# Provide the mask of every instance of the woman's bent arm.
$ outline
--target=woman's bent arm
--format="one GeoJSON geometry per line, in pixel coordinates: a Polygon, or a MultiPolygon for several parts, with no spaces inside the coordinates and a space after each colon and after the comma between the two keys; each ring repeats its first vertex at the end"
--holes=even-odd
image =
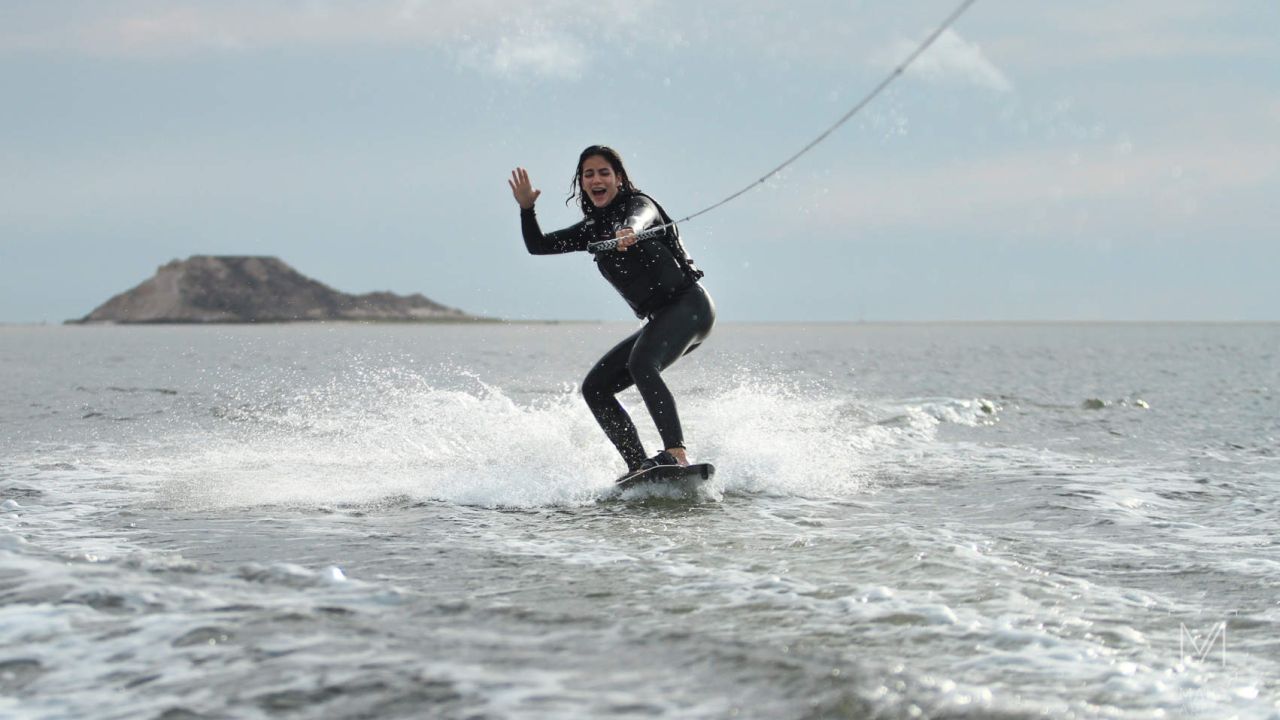
{"type": "Polygon", "coordinates": [[[656,206],[649,198],[640,194],[636,194],[626,200],[626,220],[623,225],[630,228],[637,234],[660,221],[660,215],[656,206]]]}

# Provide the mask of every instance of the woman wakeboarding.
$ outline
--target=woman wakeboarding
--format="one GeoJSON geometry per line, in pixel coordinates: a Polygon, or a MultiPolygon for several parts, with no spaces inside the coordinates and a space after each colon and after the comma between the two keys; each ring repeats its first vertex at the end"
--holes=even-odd
{"type": "Polygon", "coordinates": [[[716,318],[712,298],[698,281],[703,275],[686,255],[677,230],[659,204],[633,185],[616,150],[595,144],[581,151],[568,202],[577,201],[585,217],[580,223],[543,235],[533,208],[542,191],[534,189],[525,168],[515,168],[508,182],[520,210],[522,234],[529,254],[542,255],[583,251],[592,252],[597,268],[645,323],[640,329],[616,345],[593,366],[582,383],[582,393],[595,418],[627,464],[628,474],[623,479],[660,465],[689,465],[676,403],[660,372],[701,344],[709,334],[716,318]],[[665,449],[647,458],[636,428],[616,394],[635,384],[656,426],[665,449]],[[644,233],[648,228],[660,228],[660,232],[644,233]]]}

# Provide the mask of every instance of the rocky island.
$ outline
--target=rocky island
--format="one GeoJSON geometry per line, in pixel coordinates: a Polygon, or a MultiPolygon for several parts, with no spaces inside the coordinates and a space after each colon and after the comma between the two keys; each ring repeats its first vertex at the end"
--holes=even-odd
{"type": "Polygon", "coordinates": [[[197,256],[174,261],[159,267],[154,276],[130,290],[113,297],[86,316],[69,323],[267,323],[309,321],[479,321],[486,320],[434,302],[420,294],[401,296],[386,291],[355,295],[337,291],[296,271],[278,258],[262,256],[197,256]]]}

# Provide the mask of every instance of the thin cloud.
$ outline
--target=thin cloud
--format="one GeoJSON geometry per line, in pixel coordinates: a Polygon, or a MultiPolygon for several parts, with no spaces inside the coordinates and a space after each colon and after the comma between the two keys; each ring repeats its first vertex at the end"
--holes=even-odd
{"type": "Polygon", "coordinates": [[[573,37],[552,35],[536,37],[502,37],[496,44],[478,46],[463,52],[461,58],[465,64],[496,75],[515,78],[526,76],[556,77],[572,79],[580,77],[590,58],[587,48],[573,37]]]}
{"type": "MultiPolygon", "coordinates": [[[[1012,92],[1013,85],[1004,72],[987,58],[977,43],[967,41],[953,30],[949,29],[941,34],[930,48],[923,53],[907,70],[907,74],[934,82],[972,85],[999,92],[1012,92]]],[[[875,63],[884,67],[896,67],[918,47],[920,40],[899,39],[890,46],[876,54],[873,59],[875,63]]]]}
{"type": "Polygon", "coordinates": [[[210,53],[242,53],[294,47],[418,47],[454,55],[463,65],[499,76],[577,78],[592,59],[590,50],[625,40],[630,30],[645,21],[655,0],[605,0],[585,6],[575,0],[542,0],[536,4],[494,0],[365,0],[316,0],[301,2],[227,0],[219,3],[128,0],[108,5],[81,2],[73,5],[69,12],[52,13],[37,7],[13,18],[17,21],[0,30],[0,52],[58,52],[98,56],[160,59],[210,53]]]}
{"type": "Polygon", "coordinates": [[[1160,220],[1176,224],[1200,212],[1204,201],[1243,190],[1260,188],[1273,180],[1277,171],[1277,156],[1269,147],[1248,142],[1215,144],[1211,147],[1137,147],[1125,138],[1088,149],[1040,150],[921,170],[879,170],[874,177],[855,178],[830,191],[834,197],[857,198],[853,202],[824,205],[819,211],[833,226],[885,227],[950,225],[974,217],[984,217],[994,227],[1018,218],[1071,216],[1081,208],[1112,209],[1154,225],[1160,220]]]}
{"type": "Polygon", "coordinates": [[[1276,11],[1273,3],[1224,3],[1213,0],[1161,0],[1157,2],[1114,3],[1109,0],[1080,0],[1072,3],[1043,3],[1034,5],[1035,22],[1026,24],[1020,33],[1002,33],[991,42],[989,48],[1027,72],[1045,69],[1078,68],[1094,65],[1109,65],[1136,60],[1191,60],[1207,58],[1229,59],[1248,58],[1271,62],[1280,57],[1280,46],[1274,40],[1276,11]]]}

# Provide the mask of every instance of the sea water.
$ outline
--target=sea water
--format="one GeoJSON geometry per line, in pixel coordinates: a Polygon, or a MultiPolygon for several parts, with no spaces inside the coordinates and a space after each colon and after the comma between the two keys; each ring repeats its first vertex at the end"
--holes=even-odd
{"type": "MultiPolygon", "coordinates": [[[[0,327],[0,716],[20,718],[896,718],[941,717],[1280,718],[1280,325],[720,325],[706,345],[668,371],[694,459],[717,464],[717,477],[697,498],[616,494],[610,483],[623,468],[576,391],[591,362],[635,327],[623,324],[0,327]]],[[[623,394],[651,451],[657,437],[635,393],[623,394]]]]}

